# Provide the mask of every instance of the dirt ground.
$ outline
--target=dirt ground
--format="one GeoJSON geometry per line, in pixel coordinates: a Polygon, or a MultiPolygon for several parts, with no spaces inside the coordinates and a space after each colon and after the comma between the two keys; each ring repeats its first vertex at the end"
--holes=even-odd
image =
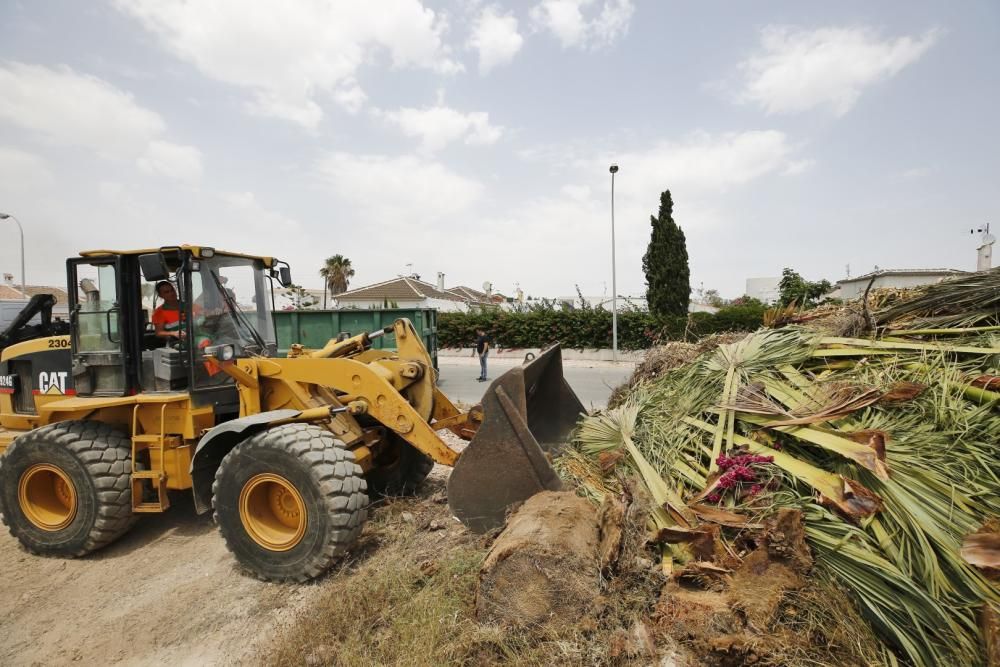
{"type": "MultiPolygon", "coordinates": [[[[45,558],[28,554],[0,524],[0,666],[83,664],[146,665],[254,665],[296,618],[320,599],[338,569],[310,584],[278,584],[263,582],[240,571],[217,530],[210,513],[197,516],[189,491],[172,493],[169,512],[143,516],[127,534],[108,547],[81,559],[45,558]]],[[[443,489],[451,469],[435,464],[421,493],[425,496],[443,489]]],[[[440,434],[452,448],[461,451],[467,443],[444,431],[440,434]]]]}
{"type": "Polygon", "coordinates": [[[252,662],[256,647],[267,641],[282,619],[311,600],[319,586],[263,583],[239,572],[208,514],[198,517],[187,494],[176,494],[170,512],[145,517],[120,541],[88,557],[72,560],[38,557],[27,554],[5,529],[0,536],[0,665],[106,664],[138,665],[171,663],[181,665],[232,664],[252,662]]]}

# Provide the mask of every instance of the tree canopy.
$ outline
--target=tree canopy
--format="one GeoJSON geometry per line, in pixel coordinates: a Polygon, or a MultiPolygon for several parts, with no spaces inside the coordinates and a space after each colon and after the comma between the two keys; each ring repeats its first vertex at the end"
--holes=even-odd
{"type": "Polygon", "coordinates": [[[687,316],[690,299],[690,275],[685,235],[682,230],[673,220],[672,213],[673,204],[670,192],[666,190],[661,194],[658,215],[650,217],[650,223],[652,228],[650,241],[643,259],[643,270],[646,276],[647,292],[647,301],[650,311],[659,315],[687,316]]]}
{"type": "Polygon", "coordinates": [[[787,306],[794,302],[801,308],[812,308],[824,300],[826,294],[830,292],[832,288],[831,283],[825,279],[818,281],[808,281],[793,269],[785,267],[782,272],[782,278],[779,284],[780,297],[778,302],[783,306],[787,306]]]}
{"type": "Polygon", "coordinates": [[[355,272],[351,265],[351,260],[340,254],[336,254],[326,259],[322,268],[320,269],[319,274],[324,279],[326,288],[333,296],[347,291],[350,280],[355,274],[355,272]]]}

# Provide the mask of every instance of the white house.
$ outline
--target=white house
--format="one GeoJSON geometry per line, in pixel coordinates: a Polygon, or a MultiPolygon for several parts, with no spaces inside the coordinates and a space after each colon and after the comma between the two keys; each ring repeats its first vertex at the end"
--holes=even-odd
{"type": "Polygon", "coordinates": [[[336,295],[334,308],[381,308],[385,307],[408,308],[434,308],[444,312],[465,312],[470,305],[485,305],[491,303],[489,295],[463,286],[447,289],[443,288],[443,275],[441,273],[438,286],[409,276],[402,276],[379,283],[358,288],[336,295]]]}
{"type": "Polygon", "coordinates": [[[883,288],[893,288],[902,289],[937,283],[947,278],[964,274],[968,272],[952,269],[878,269],[872,272],[859,276],[837,281],[837,289],[830,295],[844,300],[853,300],[861,298],[871,282],[872,289],[883,288]]]}
{"type": "Polygon", "coordinates": [[[778,301],[780,297],[780,288],[781,276],[777,277],[767,277],[747,278],[746,282],[745,295],[759,300],[764,303],[774,303],[778,301]]]}
{"type": "MultiPolygon", "coordinates": [[[[68,295],[65,289],[61,287],[26,285],[23,292],[19,283],[14,283],[12,274],[4,274],[4,282],[0,284],[0,331],[4,330],[22,310],[32,296],[42,293],[52,294],[56,300],[52,313],[55,318],[67,319],[69,311],[68,295]]],[[[34,324],[39,321],[38,316],[35,317],[34,324]]]]}
{"type": "MultiPolygon", "coordinates": [[[[273,290],[275,310],[321,309],[324,302],[324,289],[304,288],[300,290],[293,290],[286,288],[277,287],[273,290]]],[[[333,300],[327,293],[327,305],[332,308],[333,300]]],[[[244,307],[244,303],[239,305],[245,309],[254,307],[251,305],[244,307]]]]}

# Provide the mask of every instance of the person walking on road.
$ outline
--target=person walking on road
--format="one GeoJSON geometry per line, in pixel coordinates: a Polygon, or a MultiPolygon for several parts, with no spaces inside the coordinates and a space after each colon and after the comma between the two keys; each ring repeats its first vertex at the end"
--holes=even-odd
{"type": "Polygon", "coordinates": [[[487,380],[487,360],[490,347],[490,340],[486,333],[485,329],[481,327],[476,329],[477,337],[474,355],[478,354],[480,362],[481,372],[478,381],[482,382],[487,380]]]}

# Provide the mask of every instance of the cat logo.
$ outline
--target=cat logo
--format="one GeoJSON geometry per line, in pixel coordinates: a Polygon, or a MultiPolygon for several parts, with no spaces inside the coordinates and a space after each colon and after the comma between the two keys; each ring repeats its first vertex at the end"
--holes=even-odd
{"type": "Polygon", "coordinates": [[[47,372],[43,371],[39,373],[38,384],[38,392],[42,394],[66,394],[66,381],[68,372],[62,371],[47,372]]]}

